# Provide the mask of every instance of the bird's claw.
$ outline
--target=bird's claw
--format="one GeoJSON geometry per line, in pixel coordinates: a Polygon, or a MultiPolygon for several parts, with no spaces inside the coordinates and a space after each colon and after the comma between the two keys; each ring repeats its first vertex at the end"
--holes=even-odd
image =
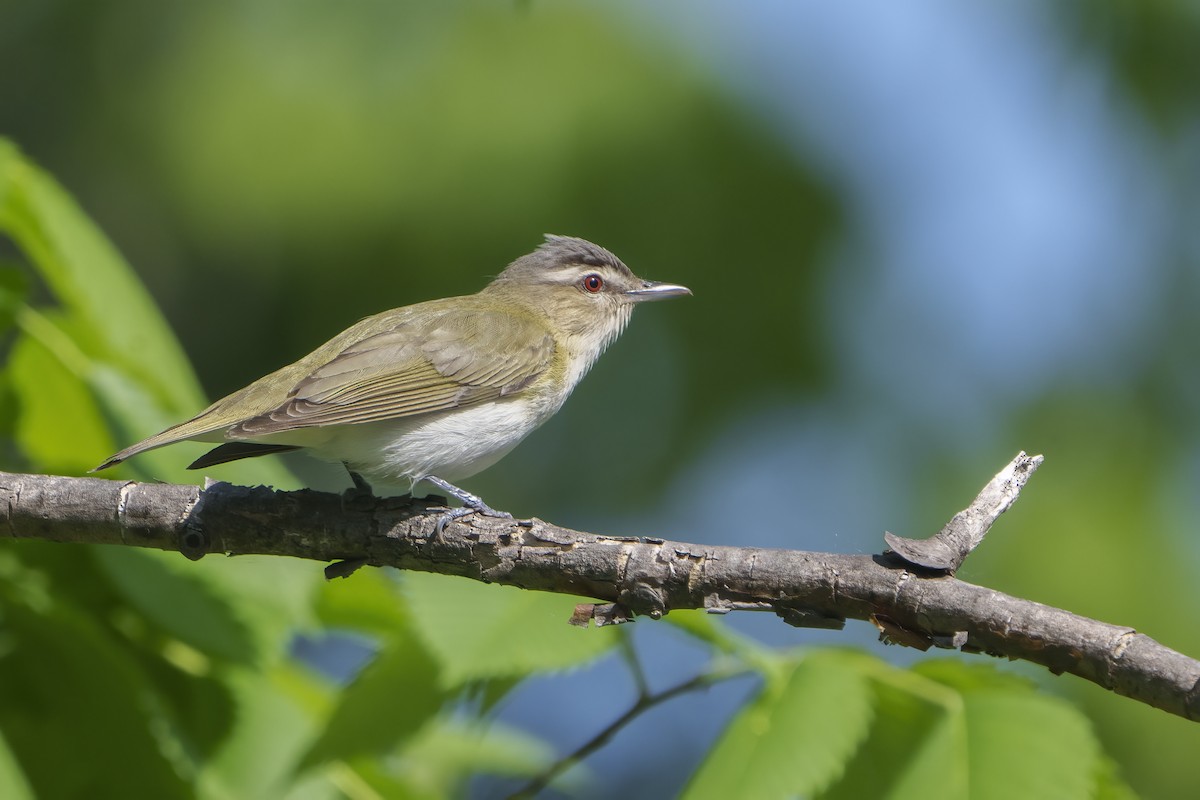
{"type": "Polygon", "coordinates": [[[451,522],[477,513],[486,516],[502,519],[514,519],[512,513],[496,510],[481,501],[477,503],[464,504],[461,508],[445,508],[446,513],[440,516],[435,526],[435,536],[440,536],[447,525],[451,522]]]}
{"type": "Polygon", "coordinates": [[[512,514],[494,509],[484,502],[479,496],[461,489],[446,481],[435,476],[426,476],[426,480],[462,503],[462,508],[448,509],[438,520],[435,527],[435,536],[440,536],[448,523],[475,513],[501,519],[514,519],[512,514]]]}

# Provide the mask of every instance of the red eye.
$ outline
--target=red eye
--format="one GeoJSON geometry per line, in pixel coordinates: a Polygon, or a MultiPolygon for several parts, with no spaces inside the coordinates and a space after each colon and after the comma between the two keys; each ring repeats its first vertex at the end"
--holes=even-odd
{"type": "Polygon", "coordinates": [[[604,287],[604,281],[600,276],[595,274],[591,274],[584,277],[582,281],[582,285],[585,290],[591,293],[597,293],[604,287]]]}

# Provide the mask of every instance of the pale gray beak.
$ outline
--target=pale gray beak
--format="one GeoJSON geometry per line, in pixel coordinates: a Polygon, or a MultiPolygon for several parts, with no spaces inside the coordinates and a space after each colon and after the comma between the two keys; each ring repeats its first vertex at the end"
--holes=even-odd
{"type": "Polygon", "coordinates": [[[626,291],[625,294],[636,301],[647,301],[692,294],[691,290],[684,286],[652,281],[643,281],[639,288],[626,291]]]}

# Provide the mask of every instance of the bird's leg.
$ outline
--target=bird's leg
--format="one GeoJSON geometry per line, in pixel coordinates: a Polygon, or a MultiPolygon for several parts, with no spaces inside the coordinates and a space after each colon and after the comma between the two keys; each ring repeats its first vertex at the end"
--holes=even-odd
{"type": "Polygon", "coordinates": [[[342,494],[341,499],[343,511],[352,508],[368,508],[377,500],[370,484],[346,462],[342,462],[348,473],[354,485],[342,494]]]}
{"type": "Polygon", "coordinates": [[[374,494],[373,489],[361,474],[353,470],[348,462],[344,461],[342,463],[352,481],[355,490],[359,493],[370,495],[374,494]]]}
{"type": "Polygon", "coordinates": [[[462,489],[436,476],[427,475],[423,479],[463,504],[462,508],[450,509],[438,520],[435,531],[435,535],[440,535],[448,523],[452,521],[474,513],[479,513],[497,518],[512,519],[513,517],[510,513],[495,510],[488,505],[478,496],[462,489]]]}

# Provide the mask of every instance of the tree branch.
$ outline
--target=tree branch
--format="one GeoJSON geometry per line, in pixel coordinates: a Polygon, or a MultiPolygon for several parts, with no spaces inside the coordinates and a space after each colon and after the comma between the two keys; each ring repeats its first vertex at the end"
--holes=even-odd
{"type": "MultiPolygon", "coordinates": [[[[1123,695],[1192,720],[1200,720],[1200,663],[1134,631],[960,581],[948,574],[914,566],[893,552],[874,556],[698,545],[649,537],[618,538],[573,531],[537,519],[517,521],[471,516],[453,522],[435,536],[439,508],[432,501],[304,491],[285,492],[215,483],[205,487],[0,473],[0,535],[53,541],[115,544],[180,551],[194,559],[208,553],[281,555],[461,575],[488,582],[591,597],[611,605],[581,606],[577,616],[615,623],[639,614],[657,618],[674,609],[705,609],[716,614],[741,609],[773,610],[790,624],[837,628],[846,617],[872,621],[888,640],[917,647],[952,647],[1038,663],[1057,673],[1069,672],[1123,695]]],[[[1024,476],[1015,486],[1005,470],[997,476],[1004,502],[987,489],[960,516],[972,521],[968,533],[949,536],[949,553],[969,552],[999,513],[1009,506],[1036,464],[1022,453],[1005,469],[1024,476]]]]}

